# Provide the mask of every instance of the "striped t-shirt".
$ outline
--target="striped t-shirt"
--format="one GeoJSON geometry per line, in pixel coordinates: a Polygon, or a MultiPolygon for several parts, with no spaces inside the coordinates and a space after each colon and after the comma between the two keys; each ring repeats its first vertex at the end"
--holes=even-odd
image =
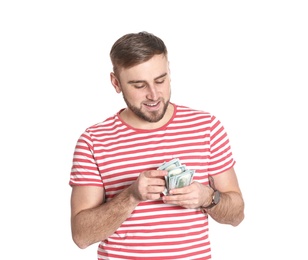
{"type": "MultiPolygon", "coordinates": [[[[231,168],[235,162],[233,158],[227,134],[220,121],[213,114],[173,104],[175,108],[173,116],[165,126],[152,130],[144,130],[132,128],[121,120],[118,113],[102,122],[87,128],[80,137],[76,145],[70,179],[70,185],[92,185],[104,187],[107,202],[136,180],[140,172],[151,169],[156,169],[164,162],[177,158],[189,169],[195,170],[193,180],[208,185],[208,176],[221,173],[231,168]]],[[[199,209],[188,209],[175,205],[165,204],[162,200],[148,201],[140,202],[128,219],[124,221],[117,231],[98,245],[98,259],[142,259],[161,260],[174,259],[178,260],[211,259],[210,241],[208,234],[208,216],[199,209]]]]}

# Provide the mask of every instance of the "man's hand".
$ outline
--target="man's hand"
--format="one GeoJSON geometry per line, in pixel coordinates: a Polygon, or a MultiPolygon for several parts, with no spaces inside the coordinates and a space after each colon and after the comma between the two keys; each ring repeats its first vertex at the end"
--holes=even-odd
{"type": "Polygon", "coordinates": [[[151,170],[147,171],[141,172],[138,178],[131,186],[131,191],[136,200],[142,201],[147,200],[155,200],[160,199],[161,195],[161,194],[165,189],[165,178],[164,178],[168,173],[167,171],[159,170],[151,170]]]}
{"type": "Polygon", "coordinates": [[[210,204],[212,199],[213,189],[198,182],[194,182],[188,186],[171,190],[168,192],[172,195],[165,196],[163,197],[163,201],[168,204],[173,204],[181,206],[185,208],[189,208],[190,209],[194,208],[198,208],[205,205],[205,206],[210,204]]]}

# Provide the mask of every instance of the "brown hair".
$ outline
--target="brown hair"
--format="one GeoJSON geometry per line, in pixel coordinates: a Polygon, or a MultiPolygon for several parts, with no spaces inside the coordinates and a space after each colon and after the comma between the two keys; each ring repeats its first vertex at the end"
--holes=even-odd
{"type": "Polygon", "coordinates": [[[114,74],[121,68],[129,68],[131,67],[147,61],[155,55],[163,54],[167,57],[167,49],[164,43],[161,39],[154,35],[150,33],[144,31],[137,33],[130,33],[123,36],[116,41],[113,45],[110,52],[110,56],[113,67],[114,74]]]}

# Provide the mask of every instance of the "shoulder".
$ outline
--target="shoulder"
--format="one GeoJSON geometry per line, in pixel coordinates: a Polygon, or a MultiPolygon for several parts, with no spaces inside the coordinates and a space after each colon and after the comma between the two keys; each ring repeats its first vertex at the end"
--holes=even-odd
{"type": "Polygon", "coordinates": [[[198,114],[211,115],[211,113],[206,111],[193,108],[183,105],[180,105],[174,104],[175,108],[176,106],[176,111],[179,113],[185,114],[183,113],[190,114],[198,114]]]}
{"type": "Polygon", "coordinates": [[[101,133],[106,132],[107,133],[111,131],[115,131],[115,129],[118,129],[122,124],[118,117],[118,113],[115,114],[107,118],[103,121],[97,123],[90,126],[85,129],[85,132],[90,134],[101,133]]]}
{"type": "Polygon", "coordinates": [[[211,113],[207,111],[196,109],[187,106],[181,105],[175,105],[176,109],[176,115],[177,117],[198,118],[203,118],[209,120],[211,120],[216,117],[211,113]]]}

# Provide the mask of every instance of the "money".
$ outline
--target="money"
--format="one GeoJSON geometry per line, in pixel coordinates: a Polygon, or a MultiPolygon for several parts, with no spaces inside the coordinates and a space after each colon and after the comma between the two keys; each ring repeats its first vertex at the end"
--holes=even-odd
{"type": "Polygon", "coordinates": [[[195,171],[193,170],[187,169],[186,165],[181,163],[179,159],[180,158],[174,158],[168,162],[164,162],[161,166],[158,167],[158,170],[164,170],[168,171],[168,175],[166,177],[165,175],[166,184],[166,188],[164,192],[162,192],[166,195],[167,195],[171,189],[184,187],[190,185],[192,181],[195,171]]]}

